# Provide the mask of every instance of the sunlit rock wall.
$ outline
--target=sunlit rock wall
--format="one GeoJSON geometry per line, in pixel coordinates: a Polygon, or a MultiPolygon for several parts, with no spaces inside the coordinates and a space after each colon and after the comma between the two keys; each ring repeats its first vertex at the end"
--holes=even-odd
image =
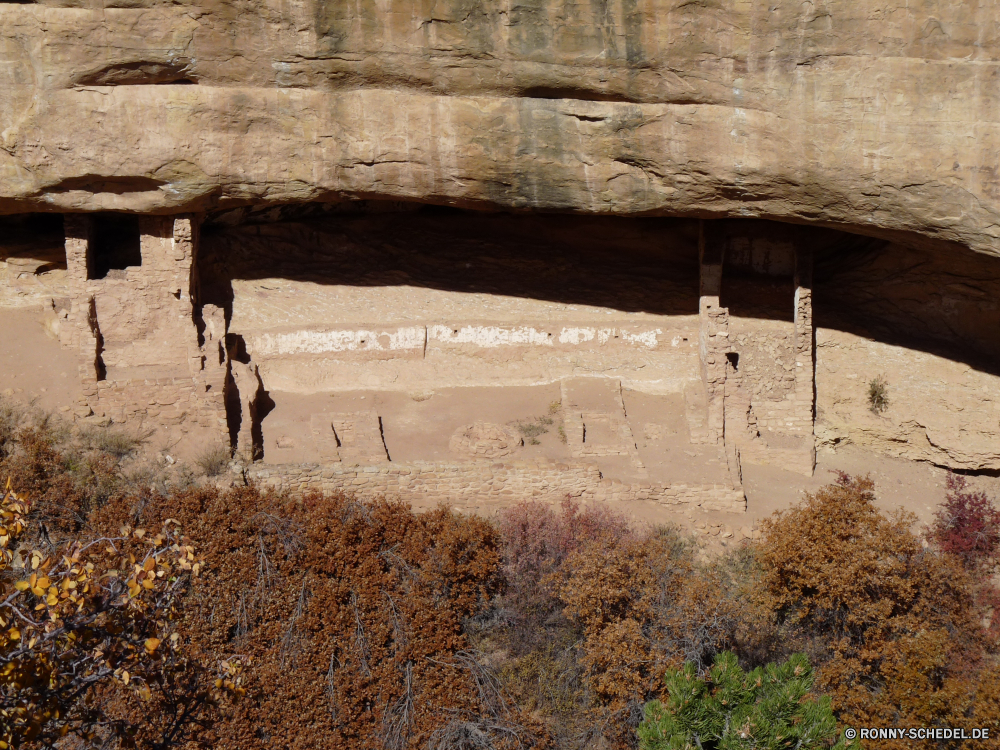
{"type": "Polygon", "coordinates": [[[379,196],[464,205],[602,212],[751,216],[846,226],[870,234],[916,233],[999,254],[1000,5],[994,0],[871,3],[864,0],[689,2],[670,0],[532,0],[513,4],[503,0],[308,0],[175,4],[150,0],[47,0],[37,3],[0,3],[0,212],[118,210],[171,213],[231,205],[379,196]]]}

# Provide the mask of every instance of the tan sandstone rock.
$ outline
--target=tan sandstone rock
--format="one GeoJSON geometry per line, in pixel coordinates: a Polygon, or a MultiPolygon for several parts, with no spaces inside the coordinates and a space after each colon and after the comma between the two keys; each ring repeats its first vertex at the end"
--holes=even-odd
{"type": "Polygon", "coordinates": [[[150,0],[129,0],[111,8],[96,0],[49,0],[28,4],[0,4],[0,212],[116,210],[169,213],[232,205],[380,196],[463,205],[613,213],[759,217],[845,226],[882,237],[914,232],[999,255],[1000,217],[997,153],[1000,146],[1000,8],[996,0],[875,3],[840,0],[818,2],[678,3],[656,0],[580,3],[544,0],[513,6],[500,0],[261,1],[238,6],[219,0],[177,5],[150,0]]]}

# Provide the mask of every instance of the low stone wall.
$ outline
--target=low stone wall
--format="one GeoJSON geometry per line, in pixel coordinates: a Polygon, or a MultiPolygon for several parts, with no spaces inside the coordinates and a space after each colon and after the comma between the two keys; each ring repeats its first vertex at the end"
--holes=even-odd
{"type": "Polygon", "coordinates": [[[215,383],[205,382],[206,378],[188,377],[117,381],[84,382],[84,395],[95,414],[108,417],[115,422],[125,422],[138,418],[149,419],[158,424],[169,425],[193,424],[219,431],[220,441],[228,442],[228,430],[222,392],[223,381],[217,377],[215,383]]]}
{"type": "Polygon", "coordinates": [[[545,461],[517,461],[504,463],[468,462],[413,462],[404,464],[390,463],[362,466],[346,466],[335,464],[256,464],[249,469],[248,476],[265,487],[294,492],[313,490],[350,492],[365,498],[388,496],[444,502],[456,507],[471,507],[487,503],[533,500],[556,502],[568,496],[583,501],[652,501],[684,510],[691,508],[739,513],[746,512],[746,499],[742,490],[725,485],[665,485],[657,483],[628,483],[605,478],[594,464],[545,461]]]}

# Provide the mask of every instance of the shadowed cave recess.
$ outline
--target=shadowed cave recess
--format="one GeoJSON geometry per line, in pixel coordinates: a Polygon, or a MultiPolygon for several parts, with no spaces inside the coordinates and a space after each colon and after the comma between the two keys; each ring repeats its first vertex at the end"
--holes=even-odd
{"type": "Polygon", "coordinates": [[[236,209],[200,215],[142,216],[109,213],[4,217],[9,293],[43,297],[51,330],[77,359],[82,392],[74,414],[77,420],[150,424],[193,444],[223,444],[259,481],[283,489],[355,487],[360,494],[403,493],[457,503],[501,502],[515,495],[656,501],[687,509],[744,513],[743,466],[769,466],[811,477],[819,451],[853,443],[883,454],[973,473],[1000,471],[1000,403],[996,402],[1000,329],[1000,260],[970,251],[941,253],[925,239],[877,239],[834,229],[757,220],[590,216],[544,213],[493,213],[384,201],[236,209]],[[889,409],[872,410],[867,387],[878,376],[889,385],[889,409]]]}

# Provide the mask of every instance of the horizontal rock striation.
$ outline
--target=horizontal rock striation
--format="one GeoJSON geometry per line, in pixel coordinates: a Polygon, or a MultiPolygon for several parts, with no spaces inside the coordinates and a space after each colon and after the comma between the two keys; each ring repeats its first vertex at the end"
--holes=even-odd
{"type": "Polygon", "coordinates": [[[378,197],[474,207],[635,214],[756,217],[839,226],[870,235],[928,237],[1000,255],[1000,7],[997,0],[877,4],[844,0],[729,3],[616,0],[604,2],[473,0],[386,0],[231,3],[208,1],[193,6],[134,0],[109,7],[91,0],[47,0],[37,3],[0,3],[0,213],[111,210],[168,214],[245,205],[378,197]]]}

